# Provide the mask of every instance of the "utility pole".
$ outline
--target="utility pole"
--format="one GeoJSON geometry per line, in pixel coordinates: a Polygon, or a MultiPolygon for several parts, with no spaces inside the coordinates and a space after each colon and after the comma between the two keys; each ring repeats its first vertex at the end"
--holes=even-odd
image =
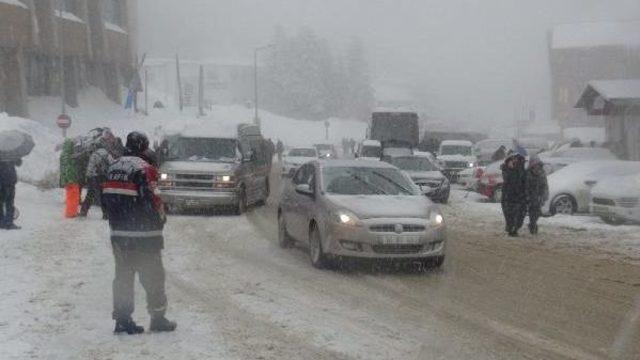
{"type": "Polygon", "coordinates": [[[270,44],[265,46],[256,48],[254,50],[254,124],[260,125],[259,110],[259,93],[258,80],[259,82],[258,75],[258,52],[264,50],[269,49],[274,47],[276,45],[270,44]]]}
{"type": "Polygon", "coordinates": [[[204,116],[204,66],[200,64],[199,73],[199,91],[198,96],[199,112],[199,116],[204,116]]]}
{"type": "Polygon", "coordinates": [[[148,86],[148,69],[145,68],[144,73],[144,91],[145,111],[145,115],[147,115],[149,114],[148,107],[148,91],[149,93],[148,86]]]}
{"type": "Polygon", "coordinates": [[[62,16],[63,0],[57,0],[58,14],[56,24],[57,24],[56,29],[58,37],[59,56],[60,68],[60,80],[61,108],[61,113],[66,115],[66,95],[65,72],[64,42],[64,20],[62,16]]]}
{"type": "Polygon", "coordinates": [[[176,56],[176,64],[177,80],[178,94],[179,108],[182,113],[183,107],[183,98],[182,87],[180,69],[179,57],[177,53],[176,56]]]}

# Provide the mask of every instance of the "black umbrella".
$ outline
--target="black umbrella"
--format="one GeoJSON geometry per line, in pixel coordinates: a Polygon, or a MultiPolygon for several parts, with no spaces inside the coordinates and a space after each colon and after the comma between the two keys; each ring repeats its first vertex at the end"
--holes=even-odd
{"type": "Polygon", "coordinates": [[[1,131],[0,134],[0,161],[16,161],[30,154],[35,145],[33,138],[28,134],[17,130],[1,131]]]}

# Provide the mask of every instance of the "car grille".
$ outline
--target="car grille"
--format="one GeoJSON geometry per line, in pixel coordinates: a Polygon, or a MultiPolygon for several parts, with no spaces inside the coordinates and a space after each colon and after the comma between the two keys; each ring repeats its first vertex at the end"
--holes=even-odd
{"type": "MultiPolygon", "coordinates": [[[[381,225],[373,225],[369,227],[372,232],[379,232],[396,233],[396,224],[383,224],[381,225]]],[[[402,232],[421,232],[425,231],[426,227],[422,225],[408,224],[403,224],[402,227],[402,232]]]]}
{"type": "Polygon", "coordinates": [[[461,161],[446,161],[445,163],[445,167],[448,168],[466,168],[467,166],[467,162],[461,161]]]}
{"type": "Polygon", "coordinates": [[[375,253],[384,254],[413,254],[421,252],[424,246],[423,245],[405,244],[396,244],[392,245],[373,245],[372,248],[375,253]]]}
{"type": "Polygon", "coordinates": [[[196,180],[213,181],[213,175],[209,174],[176,174],[176,179],[179,180],[196,180]]]}
{"type": "Polygon", "coordinates": [[[614,201],[610,199],[600,198],[594,197],[593,200],[592,200],[594,204],[600,205],[611,206],[615,206],[615,202],[614,201]]]}
{"type": "Polygon", "coordinates": [[[631,208],[638,206],[639,202],[639,199],[637,198],[621,198],[616,201],[616,202],[620,207],[631,208]]]}

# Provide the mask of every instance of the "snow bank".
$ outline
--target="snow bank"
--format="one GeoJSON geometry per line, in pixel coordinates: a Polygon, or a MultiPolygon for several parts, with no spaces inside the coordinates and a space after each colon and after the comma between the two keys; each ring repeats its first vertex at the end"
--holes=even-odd
{"type": "Polygon", "coordinates": [[[23,159],[23,164],[18,170],[19,176],[21,180],[29,182],[38,182],[45,178],[50,174],[57,171],[59,154],[55,152],[56,145],[60,142],[61,137],[55,135],[48,129],[37,122],[27,119],[16,117],[11,117],[4,113],[0,113],[0,131],[13,130],[18,130],[30,134],[33,138],[36,145],[31,154],[23,159]]]}

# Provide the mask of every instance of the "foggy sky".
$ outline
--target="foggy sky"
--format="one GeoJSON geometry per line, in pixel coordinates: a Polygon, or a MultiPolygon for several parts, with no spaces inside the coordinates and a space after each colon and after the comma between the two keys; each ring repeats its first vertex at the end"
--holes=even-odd
{"type": "Polygon", "coordinates": [[[420,95],[418,100],[437,118],[462,120],[474,125],[492,123],[508,124],[523,107],[534,107],[540,119],[549,118],[549,87],[547,39],[549,29],[557,23],[640,19],[640,0],[344,0],[140,0],[140,50],[148,52],[152,56],[170,56],[178,52],[189,58],[251,59],[252,48],[269,43],[275,25],[279,24],[292,32],[301,26],[309,26],[339,49],[354,35],[362,38],[366,44],[373,74],[376,79],[392,79],[404,82],[420,95]]]}

